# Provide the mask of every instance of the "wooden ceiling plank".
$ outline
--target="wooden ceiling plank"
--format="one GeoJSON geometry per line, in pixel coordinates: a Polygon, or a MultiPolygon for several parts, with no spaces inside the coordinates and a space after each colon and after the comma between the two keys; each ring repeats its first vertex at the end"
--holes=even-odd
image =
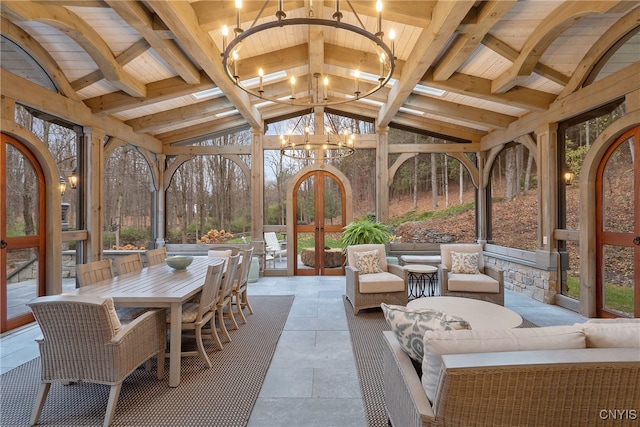
{"type": "Polygon", "coordinates": [[[138,81],[121,68],[115,59],[109,47],[96,31],[78,16],[62,6],[50,5],[45,6],[29,1],[5,1],[0,4],[3,13],[9,14],[18,20],[24,20],[41,22],[61,31],[85,49],[101,70],[106,79],[114,86],[134,96],[144,97],[146,93],[146,87],[142,82],[138,81]]]}
{"type": "MultiPolygon", "coordinates": [[[[194,2],[193,1],[192,6],[198,17],[198,21],[201,27],[206,31],[220,31],[223,25],[228,25],[235,24],[236,15],[235,2],[232,0],[203,0],[194,2]]],[[[246,21],[250,20],[253,21],[264,5],[264,0],[255,1],[245,0],[241,10],[241,20],[246,21]]],[[[305,2],[300,0],[291,1],[287,0],[283,2],[283,9],[286,13],[292,10],[301,8],[305,6],[305,2]]],[[[274,16],[277,9],[277,2],[269,2],[262,13],[263,17],[270,17],[274,16]]]]}
{"type": "Polygon", "coordinates": [[[248,95],[237,88],[227,77],[219,60],[220,52],[214,44],[209,35],[199,25],[194,10],[188,3],[165,0],[150,2],[149,4],[187,49],[202,68],[236,107],[252,128],[262,128],[262,121],[256,108],[251,106],[248,95]]]}
{"type": "Polygon", "coordinates": [[[163,152],[167,150],[167,145],[182,142],[188,140],[202,137],[213,133],[248,125],[246,121],[240,114],[236,114],[213,121],[182,128],[181,129],[155,135],[155,137],[162,141],[164,148],[163,152]]]}
{"type": "Polygon", "coordinates": [[[200,74],[198,69],[193,65],[190,59],[181,49],[174,40],[168,40],[160,37],[154,29],[154,20],[150,13],[138,2],[129,0],[125,1],[121,0],[105,0],[108,5],[130,25],[138,31],[141,35],[158,54],[184,79],[186,83],[193,84],[199,83],[200,74]]]}
{"type": "MultiPolygon", "coordinates": [[[[391,1],[383,1],[383,7],[382,16],[384,21],[396,22],[407,25],[423,28],[427,27],[431,19],[437,1],[428,0],[414,1],[416,0],[404,1],[395,0],[391,1]]],[[[350,4],[355,12],[359,14],[371,16],[376,16],[375,1],[370,0],[358,1],[350,0],[350,4]]],[[[325,0],[323,2],[325,7],[331,8],[335,10],[335,0],[325,0]]],[[[346,5],[340,8],[345,10],[346,5]]]]}
{"type": "Polygon", "coordinates": [[[468,127],[452,124],[410,114],[399,112],[394,119],[393,123],[435,133],[442,135],[474,142],[479,142],[481,137],[487,134],[487,132],[482,131],[468,127]]]}
{"type": "Polygon", "coordinates": [[[133,108],[137,108],[172,99],[178,97],[192,94],[203,90],[212,89],[216,87],[205,73],[201,71],[201,76],[200,83],[193,85],[186,84],[182,78],[178,77],[174,77],[147,84],[147,96],[144,98],[133,97],[125,93],[121,92],[112,93],[97,97],[84,100],[85,104],[90,107],[93,113],[99,116],[103,116],[125,111],[133,108]]]}
{"type": "Polygon", "coordinates": [[[587,2],[567,2],[562,4],[551,13],[548,19],[544,19],[532,33],[519,53],[518,57],[509,69],[492,81],[492,93],[503,93],[519,84],[529,77],[534,70],[540,58],[551,44],[556,40],[558,36],[568,28],[589,15],[604,13],[616,7],[618,1],[591,1],[587,2]]]}
{"type": "Polygon", "coordinates": [[[460,35],[439,62],[433,71],[434,80],[446,80],[459,68],[482,42],[483,39],[494,25],[503,18],[506,13],[510,10],[516,2],[516,0],[497,0],[485,2],[479,7],[474,7],[476,16],[474,24],[466,24],[465,32],[460,35]]]}
{"type": "Polygon", "coordinates": [[[438,55],[448,42],[473,5],[473,1],[447,1],[438,2],[434,10],[432,21],[422,32],[410,56],[406,63],[402,74],[391,90],[387,103],[379,110],[377,126],[387,126],[402,105],[404,100],[408,96],[427,70],[432,66],[438,55]]]}

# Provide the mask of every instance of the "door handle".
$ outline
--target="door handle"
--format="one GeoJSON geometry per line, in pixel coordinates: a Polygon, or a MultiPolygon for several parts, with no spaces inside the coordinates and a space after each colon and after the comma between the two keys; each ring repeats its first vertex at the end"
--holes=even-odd
{"type": "Polygon", "coordinates": [[[640,236],[637,236],[633,239],[633,243],[636,245],[640,245],[640,236]]]}
{"type": "Polygon", "coordinates": [[[0,240],[0,249],[5,249],[7,246],[7,242],[3,240],[0,240]]]}

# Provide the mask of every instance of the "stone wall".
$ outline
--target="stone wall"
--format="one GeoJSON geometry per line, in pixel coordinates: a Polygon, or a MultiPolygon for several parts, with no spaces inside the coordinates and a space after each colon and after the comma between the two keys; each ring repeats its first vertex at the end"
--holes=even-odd
{"type": "Polygon", "coordinates": [[[542,268],[536,261],[536,254],[533,252],[501,247],[496,247],[492,245],[490,248],[492,252],[484,251],[484,256],[485,264],[496,266],[504,271],[504,275],[505,289],[507,289],[524,294],[535,300],[552,305],[556,303],[556,295],[560,290],[557,268],[542,268]]]}

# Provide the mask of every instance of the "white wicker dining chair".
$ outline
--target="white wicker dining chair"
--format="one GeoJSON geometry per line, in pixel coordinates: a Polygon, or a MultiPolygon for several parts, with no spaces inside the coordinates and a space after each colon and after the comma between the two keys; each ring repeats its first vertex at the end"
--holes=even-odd
{"type": "Polygon", "coordinates": [[[37,340],[40,352],[41,380],[30,421],[32,426],[38,422],[51,384],[56,381],[65,383],[87,382],[111,385],[103,426],[109,426],[113,418],[123,381],[136,369],[151,358],[157,357],[157,377],[161,380],[164,376],[164,364],[166,339],[165,310],[150,310],[128,324],[122,325],[115,311],[112,298],[84,297],[64,295],[56,295],[37,298],[28,303],[44,336],[37,340]]]}

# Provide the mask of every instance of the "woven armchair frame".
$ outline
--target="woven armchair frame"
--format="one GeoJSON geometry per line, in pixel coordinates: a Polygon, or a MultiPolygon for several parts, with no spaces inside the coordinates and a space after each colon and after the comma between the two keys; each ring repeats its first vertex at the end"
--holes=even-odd
{"type": "Polygon", "coordinates": [[[111,389],[104,422],[105,427],[109,425],[113,417],[122,383],[133,371],[152,357],[158,357],[158,379],[164,378],[164,351],[166,343],[165,318],[165,310],[150,310],[124,326],[118,331],[114,330],[111,318],[112,314],[105,303],[97,303],[86,298],[63,296],[50,296],[36,299],[29,304],[42,331],[44,337],[38,340],[41,366],[41,383],[36,402],[32,413],[31,424],[37,423],[52,382],[77,382],[82,381],[110,385],[111,389]]]}

